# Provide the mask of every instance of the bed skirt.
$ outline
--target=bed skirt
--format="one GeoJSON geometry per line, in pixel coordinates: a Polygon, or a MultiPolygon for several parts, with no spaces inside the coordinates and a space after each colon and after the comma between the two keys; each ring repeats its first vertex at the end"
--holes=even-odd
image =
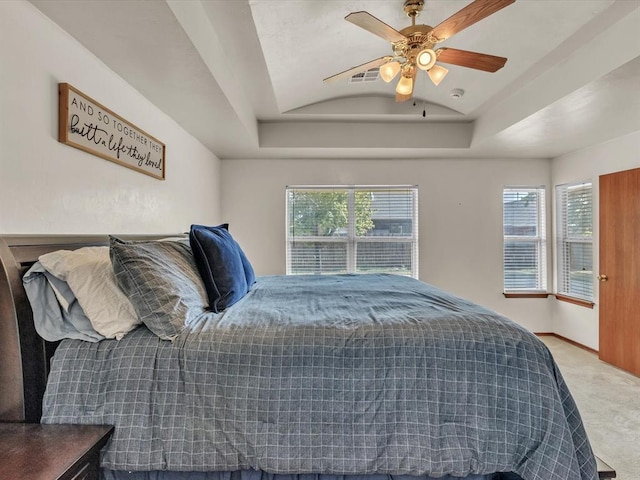
{"type": "Polygon", "coordinates": [[[455,477],[448,475],[441,477],[379,474],[365,475],[342,475],[320,474],[273,474],[262,471],[248,470],[220,472],[187,472],[165,471],[122,471],[102,469],[102,480],[521,480],[521,477],[513,473],[497,473],[486,475],[478,475],[472,474],[465,477],[455,477]]]}

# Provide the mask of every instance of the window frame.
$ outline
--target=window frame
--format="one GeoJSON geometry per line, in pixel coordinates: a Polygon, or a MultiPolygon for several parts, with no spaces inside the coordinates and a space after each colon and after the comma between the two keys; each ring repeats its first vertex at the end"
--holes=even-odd
{"type": "Polygon", "coordinates": [[[584,181],[555,185],[556,217],[556,262],[555,266],[556,276],[555,294],[557,299],[590,307],[594,306],[594,271],[593,230],[593,199],[594,193],[592,180],[584,180],[584,181]],[[590,236],[573,236],[569,234],[569,224],[568,197],[570,189],[583,189],[588,187],[589,193],[591,216],[590,228],[591,232],[590,236]],[[590,291],[585,296],[571,289],[571,245],[586,245],[591,245],[591,274],[590,291]]]}
{"type": "Polygon", "coordinates": [[[418,185],[287,185],[285,189],[285,211],[286,275],[303,274],[293,272],[292,257],[292,245],[299,242],[338,243],[346,245],[346,273],[359,274],[363,273],[357,271],[357,250],[358,244],[371,243],[409,243],[411,251],[411,278],[419,278],[419,246],[418,223],[418,185]],[[347,192],[347,206],[348,216],[346,236],[316,236],[310,235],[292,237],[291,232],[290,191],[347,192]],[[411,191],[412,201],[412,229],[411,234],[387,236],[376,235],[372,236],[362,235],[357,235],[355,216],[356,211],[355,194],[359,191],[374,192],[405,191],[411,191]]]}
{"type": "Polygon", "coordinates": [[[531,186],[520,186],[508,185],[503,187],[502,194],[502,204],[503,210],[502,215],[503,253],[502,257],[503,261],[503,293],[506,298],[516,298],[521,297],[544,298],[548,297],[548,279],[547,268],[548,256],[546,196],[546,189],[545,185],[531,186]],[[505,235],[505,194],[509,192],[517,192],[525,194],[536,193],[536,235],[505,235]],[[537,288],[519,288],[507,284],[507,257],[506,246],[508,242],[513,243],[532,244],[536,245],[537,262],[536,279],[537,288]]]}

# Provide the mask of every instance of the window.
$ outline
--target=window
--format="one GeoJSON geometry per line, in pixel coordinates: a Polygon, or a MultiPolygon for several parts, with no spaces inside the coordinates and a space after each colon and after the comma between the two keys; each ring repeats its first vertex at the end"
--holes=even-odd
{"type": "Polygon", "coordinates": [[[287,274],[386,273],[418,277],[418,238],[417,187],[369,186],[344,187],[340,186],[319,187],[295,186],[286,189],[287,207],[287,274]]]}
{"type": "Polygon", "coordinates": [[[503,264],[504,292],[537,292],[546,291],[546,257],[545,198],[545,187],[506,187],[503,191],[503,264]]]}
{"type": "Polygon", "coordinates": [[[592,183],[582,183],[578,184],[556,186],[557,225],[557,293],[563,295],[591,301],[593,297],[593,258],[592,237],[593,223],[592,200],[592,183]]]}

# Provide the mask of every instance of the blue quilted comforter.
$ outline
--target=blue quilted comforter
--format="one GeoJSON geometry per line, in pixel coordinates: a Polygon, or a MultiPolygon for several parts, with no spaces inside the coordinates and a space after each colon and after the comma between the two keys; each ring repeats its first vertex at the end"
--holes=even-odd
{"type": "Polygon", "coordinates": [[[43,408],[43,423],[115,424],[115,434],[101,457],[103,467],[119,470],[179,470],[202,471],[254,469],[275,473],[396,474],[443,476],[513,471],[526,480],[597,480],[595,461],[576,406],[548,349],[532,333],[491,311],[413,279],[393,275],[261,276],[248,295],[221,314],[206,313],[172,342],[160,340],[143,326],[119,340],[91,343],[65,339],[55,353],[43,408]]]}

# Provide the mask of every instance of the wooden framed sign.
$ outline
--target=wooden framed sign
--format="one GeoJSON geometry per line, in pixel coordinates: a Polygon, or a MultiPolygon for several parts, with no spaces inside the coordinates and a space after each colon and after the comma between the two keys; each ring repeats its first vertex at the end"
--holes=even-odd
{"type": "Polygon", "coordinates": [[[161,180],[165,180],[165,145],[161,142],[78,90],[66,83],[59,83],[59,142],[66,144],[161,180]]]}

